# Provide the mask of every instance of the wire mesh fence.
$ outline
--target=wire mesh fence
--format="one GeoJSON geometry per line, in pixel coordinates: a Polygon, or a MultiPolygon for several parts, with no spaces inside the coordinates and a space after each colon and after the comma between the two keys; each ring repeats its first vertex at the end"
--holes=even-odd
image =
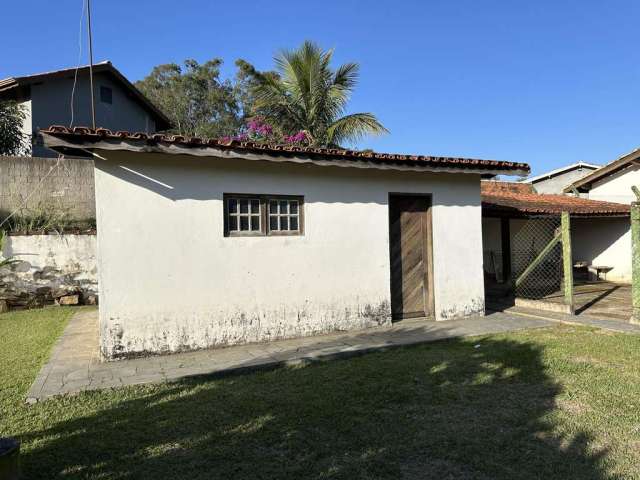
{"type": "Polygon", "coordinates": [[[562,291],[563,279],[562,248],[560,225],[561,221],[559,216],[542,216],[523,219],[513,219],[511,223],[512,234],[511,241],[512,281],[515,297],[538,300],[557,294],[562,291]]]}

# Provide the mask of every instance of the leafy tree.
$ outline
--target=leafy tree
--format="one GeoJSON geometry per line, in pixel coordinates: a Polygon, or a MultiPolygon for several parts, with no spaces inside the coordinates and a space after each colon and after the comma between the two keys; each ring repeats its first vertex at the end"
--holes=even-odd
{"type": "Polygon", "coordinates": [[[23,133],[22,128],[23,122],[26,118],[26,114],[22,106],[13,101],[0,102],[0,154],[5,155],[22,155],[29,154],[31,147],[29,136],[23,133]]]}
{"type": "Polygon", "coordinates": [[[330,66],[333,50],[325,51],[315,44],[307,40],[298,50],[284,51],[275,59],[277,74],[258,72],[245,62],[242,65],[244,75],[251,79],[251,92],[253,96],[251,106],[252,112],[282,131],[286,135],[294,135],[302,130],[310,144],[321,146],[337,146],[347,142],[353,142],[367,135],[388,133],[388,131],[372,113],[356,113],[344,115],[350,95],[358,80],[359,65],[355,63],[347,63],[338,67],[334,72],[330,66]]]}
{"type": "Polygon", "coordinates": [[[182,66],[174,63],[155,66],[148,76],[137,82],[136,86],[170,118],[174,126],[172,131],[180,134],[207,137],[219,137],[235,134],[242,124],[242,110],[239,105],[234,85],[228,80],[220,80],[220,68],[222,60],[214,59],[201,64],[194,60],[187,59],[182,66]]]}
{"type": "Polygon", "coordinates": [[[260,82],[260,77],[267,77],[276,80],[280,79],[278,73],[274,71],[259,72],[249,63],[242,59],[238,59],[235,63],[237,70],[234,87],[236,98],[242,111],[242,118],[245,122],[256,116],[255,101],[255,97],[254,93],[260,82]]]}

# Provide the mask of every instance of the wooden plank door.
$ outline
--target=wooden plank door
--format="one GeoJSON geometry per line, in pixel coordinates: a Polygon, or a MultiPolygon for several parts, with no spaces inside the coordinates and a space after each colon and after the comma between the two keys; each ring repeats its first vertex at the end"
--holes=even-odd
{"type": "Polygon", "coordinates": [[[391,291],[392,319],[397,320],[407,318],[425,317],[433,315],[432,297],[431,264],[431,229],[430,206],[431,200],[429,196],[411,196],[391,195],[389,201],[390,233],[391,291]]]}

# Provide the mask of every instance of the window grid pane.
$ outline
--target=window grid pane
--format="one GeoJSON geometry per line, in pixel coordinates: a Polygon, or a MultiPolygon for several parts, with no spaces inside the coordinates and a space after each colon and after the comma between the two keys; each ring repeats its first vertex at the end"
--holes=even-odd
{"type": "Polygon", "coordinates": [[[228,230],[231,232],[261,232],[260,199],[235,198],[228,198],[228,230]]]}
{"type": "Polygon", "coordinates": [[[269,227],[271,231],[288,232],[295,232],[299,231],[299,205],[297,200],[270,200],[269,205],[269,227]]]}

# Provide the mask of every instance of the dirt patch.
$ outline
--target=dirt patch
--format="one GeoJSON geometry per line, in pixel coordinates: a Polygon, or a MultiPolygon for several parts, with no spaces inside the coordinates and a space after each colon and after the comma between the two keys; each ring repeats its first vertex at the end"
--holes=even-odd
{"type": "Polygon", "coordinates": [[[606,366],[610,365],[609,363],[592,356],[575,356],[577,357],[572,357],[571,360],[574,363],[580,364],[584,364],[597,365],[606,366]]]}
{"type": "Polygon", "coordinates": [[[573,415],[580,415],[585,413],[591,410],[591,407],[582,402],[577,400],[567,399],[561,399],[556,399],[556,407],[561,410],[573,415]]]}

